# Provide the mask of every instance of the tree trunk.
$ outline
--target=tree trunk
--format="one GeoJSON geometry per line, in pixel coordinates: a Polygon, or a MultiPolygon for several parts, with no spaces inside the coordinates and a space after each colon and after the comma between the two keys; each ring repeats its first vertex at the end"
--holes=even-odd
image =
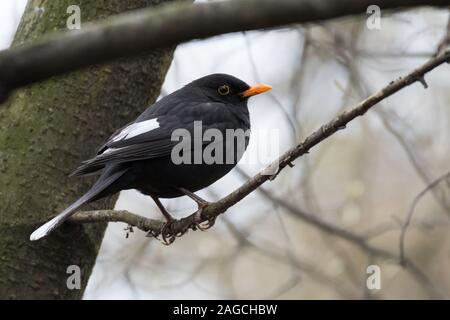
{"type": "MultiPolygon", "coordinates": [[[[35,242],[29,242],[30,232],[67,206],[84,193],[92,183],[92,179],[69,179],[68,175],[81,161],[94,155],[96,148],[116,129],[130,121],[147,106],[156,99],[172,58],[173,49],[152,52],[134,59],[127,59],[77,72],[34,85],[15,92],[0,110],[0,299],[78,299],[82,296],[95,261],[106,226],[102,224],[84,226],[66,223],[48,237],[35,242]],[[70,289],[67,285],[71,265],[77,265],[81,271],[81,289],[70,289]]],[[[41,37],[44,33],[66,28],[67,8],[71,5],[80,5],[82,23],[126,11],[160,3],[165,0],[126,0],[91,1],[73,0],[30,0],[25,11],[14,40],[14,46],[41,37]]],[[[100,208],[112,208],[115,198],[94,204],[100,208]]]]}

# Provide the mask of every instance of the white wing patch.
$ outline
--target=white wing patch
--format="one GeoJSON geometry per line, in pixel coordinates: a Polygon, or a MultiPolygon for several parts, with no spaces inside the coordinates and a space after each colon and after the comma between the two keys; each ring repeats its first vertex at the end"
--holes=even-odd
{"type": "Polygon", "coordinates": [[[118,134],[114,137],[111,139],[115,142],[119,141],[120,140],[125,140],[136,136],[150,131],[159,128],[159,124],[157,119],[155,118],[153,119],[152,119],[140,122],[134,123],[125,128],[118,134]]]}
{"type": "Polygon", "coordinates": [[[101,153],[101,155],[105,155],[116,151],[121,149],[123,148],[109,148],[107,149],[101,153]]]}

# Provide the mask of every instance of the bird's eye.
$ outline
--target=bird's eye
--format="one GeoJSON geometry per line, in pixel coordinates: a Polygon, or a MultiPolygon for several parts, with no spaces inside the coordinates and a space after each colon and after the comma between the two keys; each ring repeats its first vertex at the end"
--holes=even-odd
{"type": "Polygon", "coordinates": [[[223,96],[226,95],[230,93],[230,87],[227,85],[223,85],[218,88],[218,93],[223,96]]]}

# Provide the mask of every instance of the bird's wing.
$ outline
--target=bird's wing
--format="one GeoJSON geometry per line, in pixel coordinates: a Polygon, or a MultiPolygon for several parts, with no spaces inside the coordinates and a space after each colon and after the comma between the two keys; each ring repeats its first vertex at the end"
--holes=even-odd
{"type": "Polygon", "coordinates": [[[77,176],[93,174],[104,168],[105,164],[118,164],[126,162],[154,158],[163,156],[169,154],[176,141],[171,141],[170,132],[164,128],[159,126],[157,117],[139,122],[132,123],[115,133],[111,137],[98,151],[97,155],[93,158],[83,162],[71,175],[77,176]]]}
{"type": "Polygon", "coordinates": [[[97,155],[103,154],[109,150],[120,147],[132,144],[137,140],[148,141],[156,140],[161,139],[164,134],[164,130],[157,130],[161,128],[159,122],[165,116],[155,117],[137,122],[133,122],[123,127],[117,131],[109,138],[107,142],[98,149],[97,155]],[[131,138],[138,137],[135,139],[131,138]]]}
{"type": "Polygon", "coordinates": [[[186,103],[181,109],[178,105],[174,106],[175,112],[162,115],[153,118],[139,119],[140,121],[132,123],[119,130],[114,134],[110,138],[99,150],[97,155],[93,158],[83,162],[81,166],[74,171],[71,175],[87,175],[95,173],[102,169],[107,163],[116,164],[168,156],[171,152],[173,147],[179,143],[179,139],[172,139],[172,134],[175,129],[186,129],[193,137],[194,125],[194,121],[198,119],[202,120],[203,128],[224,128],[233,126],[230,122],[229,114],[225,112],[226,108],[222,103],[192,103],[186,103]]]}

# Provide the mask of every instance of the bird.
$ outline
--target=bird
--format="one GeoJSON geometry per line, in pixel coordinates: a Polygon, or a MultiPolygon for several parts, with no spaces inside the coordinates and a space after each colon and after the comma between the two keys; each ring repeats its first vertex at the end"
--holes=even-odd
{"type": "Polygon", "coordinates": [[[272,89],[270,85],[251,85],[231,75],[220,73],[215,73],[199,78],[166,96],[147,108],[135,120],[116,131],[98,150],[94,157],[82,163],[70,176],[80,176],[99,175],[98,179],[88,191],[63,211],[34,231],[29,237],[32,242],[48,235],[70,217],[83,205],[124,190],[135,189],[141,193],[151,197],[168,223],[175,220],[161,203],[160,198],[172,198],[187,196],[197,203],[199,209],[206,207],[210,203],[193,193],[210,185],[228,173],[239,161],[249,142],[250,122],[248,103],[249,98],[272,89]],[[234,144],[240,135],[227,135],[228,132],[244,132],[244,142],[234,144]],[[216,159],[221,154],[228,161],[213,161],[206,159],[207,150],[210,158],[216,159]],[[198,129],[202,129],[205,135],[198,135],[198,129]],[[210,137],[205,139],[208,131],[210,137]]]}

